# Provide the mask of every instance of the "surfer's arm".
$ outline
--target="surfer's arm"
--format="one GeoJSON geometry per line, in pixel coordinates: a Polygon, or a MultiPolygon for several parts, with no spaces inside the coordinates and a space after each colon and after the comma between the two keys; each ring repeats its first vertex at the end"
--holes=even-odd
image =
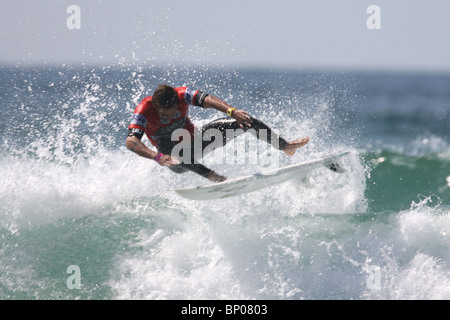
{"type": "MultiPolygon", "coordinates": [[[[234,108],[222,100],[218,98],[211,95],[209,95],[204,98],[203,105],[204,108],[213,108],[219,111],[226,113],[231,109],[234,108]]],[[[232,118],[236,119],[242,129],[244,124],[249,127],[251,126],[251,119],[247,111],[234,109],[231,114],[232,118]]]]}
{"type": "Polygon", "coordinates": [[[155,160],[158,154],[157,152],[150,149],[137,137],[135,136],[128,136],[126,140],[126,145],[127,149],[137,154],[142,157],[155,160]]]}
{"type": "Polygon", "coordinates": [[[138,137],[134,136],[128,136],[126,140],[126,145],[127,149],[137,154],[142,157],[149,159],[156,160],[158,158],[157,163],[163,166],[170,166],[179,164],[179,161],[171,157],[171,155],[166,154],[159,156],[159,153],[148,148],[138,137]]]}

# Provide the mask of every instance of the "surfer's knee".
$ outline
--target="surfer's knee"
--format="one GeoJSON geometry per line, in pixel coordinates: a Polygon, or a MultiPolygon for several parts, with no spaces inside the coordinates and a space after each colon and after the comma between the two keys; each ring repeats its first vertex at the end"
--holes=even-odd
{"type": "Polygon", "coordinates": [[[175,165],[167,167],[175,173],[180,174],[184,173],[188,171],[188,169],[179,165],[175,165]]]}

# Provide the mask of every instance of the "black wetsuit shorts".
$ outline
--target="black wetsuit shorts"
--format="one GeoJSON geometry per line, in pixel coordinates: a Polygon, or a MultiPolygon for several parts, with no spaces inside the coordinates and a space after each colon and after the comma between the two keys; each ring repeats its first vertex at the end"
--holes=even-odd
{"type": "MultiPolygon", "coordinates": [[[[222,144],[216,142],[215,145],[225,146],[230,141],[244,132],[250,132],[256,135],[258,139],[266,141],[279,150],[283,150],[287,145],[287,141],[276,134],[263,122],[255,118],[251,117],[251,127],[244,126],[244,130],[240,127],[235,119],[229,118],[222,118],[213,121],[201,128],[200,133],[199,131],[201,142],[201,148],[202,152],[215,141],[215,137],[206,137],[208,130],[213,129],[219,130],[221,132],[222,144]],[[235,134],[230,135],[228,130],[234,130],[235,134]]],[[[183,173],[189,170],[197,173],[206,178],[212,170],[197,162],[195,156],[194,143],[191,143],[189,147],[191,147],[190,158],[181,162],[183,163],[168,168],[177,173],[183,173]]],[[[163,138],[158,141],[157,149],[159,153],[167,154],[171,154],[178,142],[175,142],[168,138],[163,138]]],[[[208,148],[208,151],[212,151],[211,148],[208,148]]]]}

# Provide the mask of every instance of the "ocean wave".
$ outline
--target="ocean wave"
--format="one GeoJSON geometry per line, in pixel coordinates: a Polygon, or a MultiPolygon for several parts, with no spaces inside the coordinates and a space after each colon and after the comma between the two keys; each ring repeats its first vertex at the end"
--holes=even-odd
{"type": "Polygon", "coordinates": [[[412,155],[386,149],[375,152],[364,153],[362,156],[367,167],[368,177],[366,195],[368,199],[370,208],[374,211],[385,210],[399,210],[407,208],[411,202],[416,196],[421,195],[429,196],[434,195],[440,197],[445,205],[450,203],[449,187],[450,159],[448,156],[447,146],[445,144],[443,148],[435,148],[424,150],[425,149],[410,150],[412,155]]]}

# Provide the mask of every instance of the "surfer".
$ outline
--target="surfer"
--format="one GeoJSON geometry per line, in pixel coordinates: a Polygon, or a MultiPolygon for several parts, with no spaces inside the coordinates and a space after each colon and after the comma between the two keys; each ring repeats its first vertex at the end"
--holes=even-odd
{"type": "Polygon", "coordinates": [[[152,96],[144,98],[135,110],[129,126],[126,142],[127,149],[143,157],[157,161],[159,165],[167,167],[177,173],[183,173],[189,170],[197,173],[214,182],[221,182],[227,179],[196,161],[193,142],[191,153],[185,157],[189,160],[180,161],[180,157],[173,156],[172,152],[179,143],[185,141],[174,134],[179,128],[188,133],[187,140],[192,140],[200,135],[202,152],[216,140],[202,137],[211,129],[219,130],[222,134],[222,146],[229,142],[225,133],[229,130],[244,132],[250,131],[256,133],[256,137],[269,143],[276,148],[291,156],[295,154],[296,150],[309,142],[309,137],[303,138],[289,142],[277,135],[263,122],[249,115],[247,111],[237,109],[218,98],[200,91],[185,87],[178,87],[174,88],[167,85],[159,85],[152,96]],[[227,114],[228,118],[216,119],[200,129],[195,127],[188,116],[189,105],[205,108],[213,108],[227,114]],[[141,140],[145,133],[157,151],[150,150],[141,140]]]}

